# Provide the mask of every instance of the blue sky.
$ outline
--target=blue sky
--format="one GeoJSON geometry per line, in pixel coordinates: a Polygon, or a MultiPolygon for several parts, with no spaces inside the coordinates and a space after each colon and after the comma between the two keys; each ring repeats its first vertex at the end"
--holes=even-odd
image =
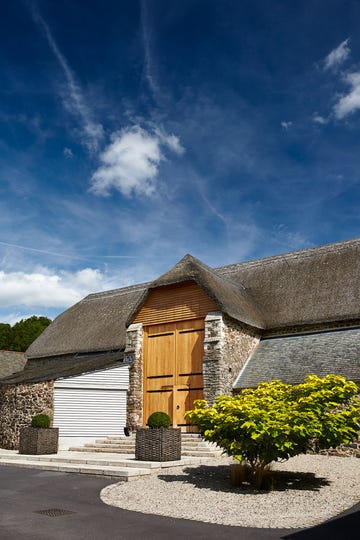
{"type": "Polygon", "coordinates": [[[360,3],[356,1],[196,0],[102,0],[24,1],[3,2],[0,28],[0,322],[12,322],[33,314],[53,317],[89,293],[157,278],[188,252],[214,267],[359,236],[360,164],[360,3]]]}

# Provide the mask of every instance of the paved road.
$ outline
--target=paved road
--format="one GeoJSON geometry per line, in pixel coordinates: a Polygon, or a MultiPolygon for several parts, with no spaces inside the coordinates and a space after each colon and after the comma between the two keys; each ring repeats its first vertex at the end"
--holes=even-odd
{"type": "Polygon", "coordinates": [[[168,539],[174,540],[191,538],[211,540],[215,539],[260,540],[280,539],[293,540],[325,540],[355,538],[360,528],[360,505],[348,513],[332,521],[314,528],[300,531],[256,529],[215,525],[143,514],[110,507],[102,503],[99,497],[100,490],[111,483],[110,479],[82,475],[0,466],[0,540],[105,540],[168,539]],[[56,509],[74,513],[52,517],[37,512],[56,509]]]}

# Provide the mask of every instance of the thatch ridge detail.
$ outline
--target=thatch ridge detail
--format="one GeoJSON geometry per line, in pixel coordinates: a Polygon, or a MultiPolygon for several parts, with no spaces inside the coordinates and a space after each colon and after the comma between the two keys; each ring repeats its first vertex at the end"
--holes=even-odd
{"type": "Polygon", "coordinates": [[[220,310],[226,313],[235,319],[240,320],[244,323],[257,328],[264,328],[263,315],[248,291],[242,286],[231,281],[219,275],[213,270],[197,259],[189,254],[186,254],[174,267],[149,284],[141,299],[127,320],[127,324],[130,324],[137,313],[145,303],[150,290],[160,287],[172,285],[191,280],[195,281],[204,291],[218,306],[220,310]]]}

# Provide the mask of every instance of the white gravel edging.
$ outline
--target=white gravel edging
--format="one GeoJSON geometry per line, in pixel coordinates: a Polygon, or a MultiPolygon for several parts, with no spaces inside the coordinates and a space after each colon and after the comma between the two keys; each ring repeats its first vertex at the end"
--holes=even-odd
{"type": "Polygon", "coordinates": [[[114,484],[102,489],[100,496],[104,503],[124,509],[138,512],[226,525],[265,528],[299,528],[313,526],[340,513],[360,501],[360,460],[353,457],[333,457],[314,455],[300,455],[282,464],[276,463],[272,469],[281,471],[287,480],[285,489],[263,492],[230,486],[228,465],[231,461],[225,458],[210,460],[207,464],[196,467],[184,467],[179,470],[170,469],[161,471],[158,475],[140,478],[132,482],[114,484]],[[299,483],[298,476],[291,473],[303,473],[299,483]]]}

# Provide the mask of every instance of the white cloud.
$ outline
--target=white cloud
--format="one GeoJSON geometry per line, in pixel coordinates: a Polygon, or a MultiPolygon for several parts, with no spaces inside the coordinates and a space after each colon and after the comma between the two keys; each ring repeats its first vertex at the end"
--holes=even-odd
{"type": "Polygon", "coordinates": [[[76,290],[81,292],[81,294],[85,294],[89,291],[96,292],[103,289],[104,281],[104,276],[98,269],[87,268],[80,270],[75,273],[65,272],[62,273],[62,278],[65,283],[71,283],[76,290]]]}
{"type": "Polygon", "coordinates": [[[150,195],[155,191],[157,178],[160,164],[165,158],[161,151],[161,146],[166,146],[172,151],[178,154],[182,153],[183,149],[178,138],[172,134],[168,135],[163,131],[156,128],[152,134],[138,126],[134,126],[113,134],[111,143],[100,155],[101,164],[92,176],[91,183],[91,190],[97,195],[108,196],[111,188],[116,189],[126,196],[130,196],[133,194],[150,195]]]}
{"type": "Polygon", "coordinates": [[[339,46],[331,51],[326,57],[324,61],[324,69],[327,70],[332,69],[330,70],[335,70],[342,64],[343,64],[350,54],[350,47],[348,46],[349,38],[345,39],[339,46]]]}
{"type": "Polygon", "coordinates": [[[88,268],[73,273],[67,272],[62,272],[54,273],[46,269],[37,272],[27,273],[20,271],[7,273],[0,270],[0,304],[2,308],[12,308],[15,306],[24,306],[28,307],[39,306],[46,308],[65,308],[77,302],[88,293],[92,292],[96,292],[104,289],[105,277],[99,270],[88,268]]]}
{"type": "Polygon", "coordinates": [[[317,113],[314,113],[312,117],[313,122],[319,124],[323,125],[328,123],[328,119],[322,116],[317,113]]]}
{"type": "Polygon", "coordinates": [[[293,124],[293,122],[291,121],[282,121],[281,124],[282,127],[286,130],[290,129],[293,124]]]}
{"type": "Polygon", "coordinates": [[[31,312],[13,312],[5,314],[1,313],[0,316],[1,318],[0,322],[2,323],[9,324],[12,326],[18,322],[23,319],[27,319],[33,316],[45,316],[42,314],[38,314],[31,312]]]}
{"type": "Polygon", "coordinates": [[[350,86],[350,90],[348,94],[342,96],[334,106],[334,114],[337,119],[342,119],[360,109],[360,72],[355,72],[349,73],[345,76],[345,82],[350,86]]]}

